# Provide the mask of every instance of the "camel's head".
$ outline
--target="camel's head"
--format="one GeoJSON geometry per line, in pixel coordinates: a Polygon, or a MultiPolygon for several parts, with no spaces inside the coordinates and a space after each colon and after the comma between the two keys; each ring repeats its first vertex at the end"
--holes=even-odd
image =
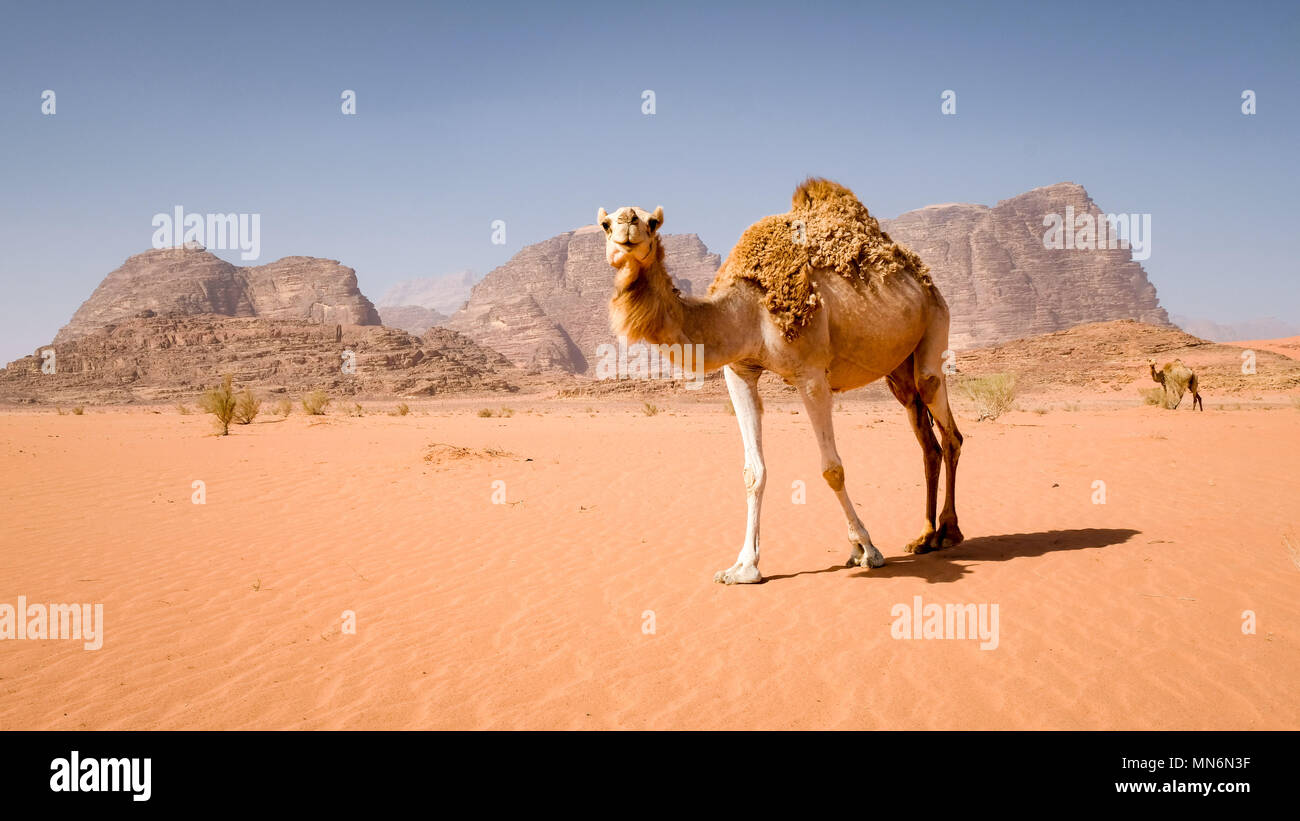
{"type": "Polygon", "coordinates": [[[633,262],[638,269],[648,266],[657,256],[659,239],[658,233],[663,221],[663,208],[658,206],[652,214],[634,206],[617,209],[613,214],[607,214],[604,208],[599,209],[597,223],[607,235],[606,250],[607,260],[611,266],[621,269],[633,262]]]}

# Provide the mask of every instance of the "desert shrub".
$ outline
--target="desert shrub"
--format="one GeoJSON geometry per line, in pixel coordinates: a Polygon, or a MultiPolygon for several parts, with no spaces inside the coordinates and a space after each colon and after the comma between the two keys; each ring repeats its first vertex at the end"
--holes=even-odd
{"type": "Polygon", "coordinates": [[[77,405],[72,409],[72,413],[79,416],[84,414],[85,409],[83,405],[77,405]]]}
{"type": "Polygon", "coordinates": [[[223,377],[221,385],[205,392],[200,399],[199,406],[204,412],[213,414],[219,435],[228,435],[229,426],[235,415],[237,402],[232,385],[232,377],[229,373],[223,377]]]}
{"type": "Polygon", "coordinates": [[[1160,387],[1155,387],[1140,390],[1145,405],[1162,406],[1165,402],[1164,389],[1160,387]]]}
{"type": "Polygon", "coordinates": [[[245,388],[237,397],[234,415],[234,421],[242,425],[250,424],[255,419],[259,412],[263,401],[255,397],[249,388],[245,388]]]}
{"type": "Polygon", "coordinates": [[[315,390],[303,396],[301,402],[304,412],[308,415],[323,415],[327,406],[333,401],[323,390],[315,390]]]}
{"type": "Polygon", "coordinates": [[[498,412],[498,416],[505,418],[509,418],[513,416],[515,412],[513,408],[508,408],[502,407],[498,412]]]}
{"type": "Polygon", "coordinates": [[[410,410],[409,406],[405,403],[400,403],[395,409],[392,415],[401,416],[405,416],[409,414],[410,410]]]}
{"type": "Polygon", "coordinates": [[[489,409],[485,408],[478,410],[477,415],[481,418],[489,418],[493,416],[493,412],[489,409]]]}
{"type": "Polygon", "coordinates": [[[1016,380],[1013,374],[992,374],[987,376],[969,377],[961,380],[958,387],[962,394],[974,403],[978,420],[995,419],[1013,408],[1016,392],[1016,380]]]}
{"type": "Polygon", "coordinates": [[[647,416],[655,416],[662,410],[658,406],[647,401],[643,405],[643,413],[647,416]]]}
{"type": "Polygon", "coordinates": [[[347,409],[346,414],[351,417],[360,417],[364,415],[364,410],[359,403],[353,403],[351,407],[347,409]]]}
{"type": "Polygon", "coordinates": [[[293,406],[291,402],[287,399],[280,399],[275,405],[273,409],[274,413],[282,417],[286,417],[291,414],[293,406]]]}
{"type": "Polygon", "coordinates": [[[58,415],[66,415],[66,411],[62,408],[58,407],[56,408],[58,415]]]}
{"type": "Polygon", "coordinates": [[[183,402],[177,404],[176,408],[179,414],[184,415],[191,415],[191,410],[183,402]]]}

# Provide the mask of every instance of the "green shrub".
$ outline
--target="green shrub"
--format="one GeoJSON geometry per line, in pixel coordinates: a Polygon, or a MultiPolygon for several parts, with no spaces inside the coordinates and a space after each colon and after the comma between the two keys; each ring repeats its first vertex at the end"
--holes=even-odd
{"type": "Polygon", "coordinates": [[[256,417],[260,410],[262,400],[255,397],[249,389],[245,388],[238,396],[234,413],[234,421],[242,425],[250,424],[256,417]]]}
{"type": "Polygon", "coordinates": [[[1016,380],[1014,374],[994,374],[986,376],[963,378],[957,386],[962,394],[974,403],[978,420],[995,419],[1013,408],[1016,394],[1016,380]]]}
{"type": "Polygon", "coordinates": [[[1154,387],[1140,390],[1145,405],[1159,406],[1163,406],[1165,402],[1164,389],[1161,387],[1154,387]]]}
{"type": "Polygon", "coordinates": [[[304,412],[308,415],[324,415],[326,407],[333,401],[323,390],[315,390],[304,396],[301,401],[304,412]]]}
{"type": "Polygon", "coordinates": [[[204,412],[213,414],[219,435],[229,435],[229,426],[235,415],[237,402],[232,385],[232,375],[226,373],[220,386],[206,391],[200,399],[199,406],[204,412]]]}

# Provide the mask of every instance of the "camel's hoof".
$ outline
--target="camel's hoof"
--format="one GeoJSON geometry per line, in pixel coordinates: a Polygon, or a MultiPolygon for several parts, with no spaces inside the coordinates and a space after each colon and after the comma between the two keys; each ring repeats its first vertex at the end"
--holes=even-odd
{"type": "Polygon", "coordinates": [[[938,530],[929,529],[906,546],[905,551],[909,553],[920,554],[955,546],[965,539],[955,522],[941,523],[938,530]]]}
{"type": "Polygon", "coordinates": [[[933,549],[938,549],[937,546],[931,546],[935,535],[934,531],[928,530],[927,531],[906,545],[904,551],[910,554],[921,554],[933,549]]]}
{"type": "Polygon", "coordinates": [[[725,570],[718,571],[714,577],[714,582],[728,585],[737,584],[750,584],[762,582],[762,577],[756,565],[749,566],[736,565],[725,570]]]}
{"type": "Polygon", "coordinates": [[[846,567],[878,568],[885,564],[885,559],[878,549],[872,546],[864,550],[859,544],[854,544],[853,551],[846,563],[846,567]]]}
{"type": "Polygon", "coordinates": [[[941,523],[936,539],[938,547],[934,549],[953,547],[960,543],[964,540],[964,536],[955,521],[948,523],[941,523]]]}

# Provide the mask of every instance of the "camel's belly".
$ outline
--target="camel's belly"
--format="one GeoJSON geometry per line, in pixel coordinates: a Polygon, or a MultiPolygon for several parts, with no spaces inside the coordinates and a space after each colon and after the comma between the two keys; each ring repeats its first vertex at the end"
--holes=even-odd
{"type": "Polygon", "coordinates": [[[825,300],[833,358],[827,372],[832,389],[838,391],[850,390],[873,382],[891,373],[914,352],[925,333],[931,319],[929,302],[922,286],[910,280],[898,283],[893,287],[872,290],[866,298],[851,284],[832,274],[819,283],[819,291],[825,300]]]}

